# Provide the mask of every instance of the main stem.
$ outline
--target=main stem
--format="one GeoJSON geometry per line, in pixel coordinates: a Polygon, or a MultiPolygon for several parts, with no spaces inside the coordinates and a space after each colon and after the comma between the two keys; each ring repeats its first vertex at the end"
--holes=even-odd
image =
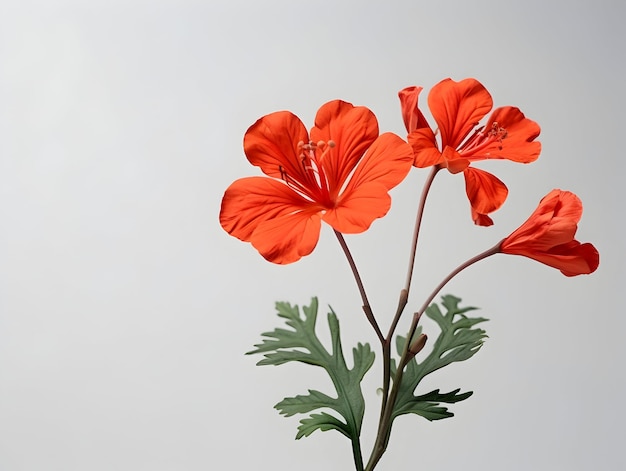
{"type": "Polygon", "coordinates": [[[432,168],[425,182],[421,193],[417,211],[409,259],[409,263],[405,285],[400,294],[397,309],[385,339],[382,345],[383,361],[383,389],[381,409],[381,414],[379,420],[379,427],[378,434],[383,433],[382,427],[383,423],[383,415],[386,408],[389,392],[391,373],[391,348],[393,336],[401,316],[407,303],[413,274],[417,247],[418,239],[426,201],[430,189],[436,175],[441,168],[438,164],[432,167],[432,168]]]}
{"type": "Polygon", "coordinates": [[[409,351],[410,340],[414,334],[421,316],[428,307],[435,297],[449,281],[462,271],[475,263],[499,252],[502,240],[493,247],[471,258],[459,266],[443,279],[431,293],[418,311],[414,314],[411,326],[409,330],[401,358],[398,365],[391,390],[383,413],[378,433],[372,454],[364,471],[372,471],[375,467],[386,450],[390,435],[391,429],[391,423],[393,410],[402,379],[404,369],[410,360],[409,351]]]}

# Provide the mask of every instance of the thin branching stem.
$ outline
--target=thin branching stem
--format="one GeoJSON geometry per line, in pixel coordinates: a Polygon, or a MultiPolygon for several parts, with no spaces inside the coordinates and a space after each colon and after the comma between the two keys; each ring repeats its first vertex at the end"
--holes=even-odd
{"type": "Polygon", "coordinates": [[[381,343],[384,344],[385,339],[381,330],[375,318],[368,299],[359,273],[353,258],[344,238],[342,234],[336,230],[333,230],[345,254],[355,279],[361,296],[363,305],[362,308],[368,320],[374,329],[381,343]]]}
{"type": "MultiPolygon", "coordinates": [[[[502,242],[502,240],[495,245],[487,250],[469,259],[460,265],[444,278],[431,293],[418,311],[414,314],[411,326],[408,333],[407,339],[412,339],[418,324],[419,319],[426,309],[441,290],[449,281],[462,271],[472,265],[492,255],[499,253],[502,242]]],[[[403,354],[403,360],[408,352],[409,342],[407,342],[403,354]]],[[[404,362],[401,360],[401,365],[404,366],[404,362]]]]}
{"type": "Polygon", "coordinates": [[[431,186],[437,173],[442,167],[438,165],[432,166],[432,168],[424,184],[420,198],[415,224],[408,267],[406,280],[404,289],[410,293],[410,289],[414,268],[418,239],[424,210],[427,197],[431,186]]]}
{"type": "Polygon", "coordinates": [[[400,294],[397,308],[388,332],[382,347],[383,359],[383,380],[381,414],[379,420],[379,426],[382,425],[383,416],[389,393],[391,374],[391,348],[393,336],[405,307],[407,303],[413,274],[419,234],[426,201],[428,193],[436,175],[441,168],[439,165],[433,166],[425,182],[421,193],[417,211],[409,259],[409,263],[405,285],[400,294]]]}
{"type": "Polygon", "coordinates": [[[500,252],[501,240],[496,245],[461,264],[442,280],[432,292],[417,312],[415,312],[411,326],[409,330],[401,358],[398,365],[389,396],[386,403],[373,451],[367,464],[364,471],[372,471],[375,467],[386,450],[390,435],[393,410],[397,397],[402,379],[404,369],[412,357],[410,356],[409,349],[410,340],[414,335],[420,318],[430,304],[441,290],[448,282],[462,271],[475,263],[500,252]]]}

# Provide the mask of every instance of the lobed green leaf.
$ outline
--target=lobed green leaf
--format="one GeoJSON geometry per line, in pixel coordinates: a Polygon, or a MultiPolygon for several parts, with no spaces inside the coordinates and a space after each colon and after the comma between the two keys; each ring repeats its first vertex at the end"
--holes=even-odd
{"type": "MultiPolygon", "coordinates": [[[[393,412],[393,418],[403,414],[414,413],[431,420],[437,420],[453,416],[445,407],[441,407],[439,403],[455,403],[466,399],[471,396],[472,392],[459,393],[460,388],[448,393],[440,393],[438,389],[424,395],[415,395],[414,392],[423,378],[427,375],[451,363],[469,359],[479,350],[487,336],[484,330],[474,326],[488,320],[480,317],[474,318],[468,317],[464,314],[477,308],[471,307],[459,307],[460,299],[450,295],[442,296],[442,304],[446,310],[446,314],[442,313],[438,305],[434,303],[426,309],[426,315],[437,323],[441,331],[434,343],[431,352],[420,364],[415,357],[406,365],[393,412]]],[[[396,339],[396,347],[400,355],[403,351],[406,339],[399,335],[396,339]]],[[[396,366],[392,361],[392,374],[395,374],[396,366]]]]}
{"type": "Polygon", "coordinates": [[[289,416],[308,413],[320,409],[331,409],[343,418],[345,422],[336,417],[325,412],[310,415],[300,421],[296,438],[308,436],[316,430],[336,430],[354,441],[359,438],[365,408],[365,404],[360,385],[363,378],[374,362],[374,354],[368,344],[358,344],[353,350],[353,369],[347,367],[341,344],[339,322],[333,310],[327,315],[332,348],[329,353],[316,335],[316,324],[318,308],[317,298],[313,298],[310,305],[302,307],[303,317],[298,307],[283,302],[275,303],[279,318],[283,318],[290,329],[279,328],[262,334],[263,341],[247,354],[263,354],[264,358],[256,364],[261,365],[278,365],[290,362],[298,362],[322,367],[326,370],[332,381],[335,388],[336,398],[315,390],[308,390],[309,394],[286,398],[274,406],[282,415],[289,416]]]}

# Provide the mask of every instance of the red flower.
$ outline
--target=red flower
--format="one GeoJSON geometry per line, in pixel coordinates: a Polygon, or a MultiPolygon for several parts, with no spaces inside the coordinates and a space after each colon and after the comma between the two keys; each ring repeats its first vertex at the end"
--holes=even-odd
{"type": "Polygon", "coordinates": [[[539,156],[541,145],[536,139],[540,132],[539,125],[526,118],[518,108],[504,107],[495,109],[484,126],[476,127],[494,105],[490,94],[477,80],[470,78],[457,82],[448,78],[433,87],[428,97],[428,104],[441,136],[441,146],[437,145],[436,134],[432,130],[418,107],[418,98],[422,87],[408,87],[399,92],[404,122],[408,133],[408,141],[412,145],[415,157],[414,166],[422,168],[436,165],[447,168],[452,173],[464,172],[467,195],[471,204],[472,218],[477,225],[488,226],[494,224],[488,214],[500,208],[506,199],[508,191],[504,183],[488,172],[471,167],[472,162],[489,159],[506,159],[523,163],[533,162],[539,156]]]}
{"type": "Polygon", "coordinates": [[[543,198],[530,218],[501,243],[500,250],[503,253],[528,257],[560,270],[565,276],[574,276],[582,274],[589,274],[595,271],[599,264],[599,254],[595,247],[589,243],[582,244],[574,238],[577,228],[577,224],[582,214],[582,203],[576,195],[570,192],[555,189],[543,198]]]}
{"type": "Polygon", "coordinates": [[[323,105],[318,112],[310,136],[301,120],[288,111],[276,112],[263,117],[250,127],[244,136],[244,151],[249,161],[270,177],[250,177],[237,180],[224,193],[220,215],[220,223],[227,232],[241,240],[250,242],[269,261],[281,264],[292,263],[311,253],[318,241],[322,219],[341,233],[359,233],[365,231],[375,219],[384,216],[390,208],[391,200],[388,191],[402,181],[412,167],[413,155],[411,147],[398,136],[391,133],[379,134],[376,116],[366,107],[356,107],[339,99],[323,105]]]}

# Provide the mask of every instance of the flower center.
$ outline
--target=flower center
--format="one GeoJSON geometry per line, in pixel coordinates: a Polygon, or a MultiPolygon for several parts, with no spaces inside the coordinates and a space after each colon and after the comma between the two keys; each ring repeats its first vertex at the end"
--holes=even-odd
{"type": "Polygon", "coordinates": [[[498,150],[503,150],[503,140],[508,137],[508,132],[505,128],[500,126],[498,122],[494,121],[491,126],[491,128],[487,131],[482,127],[478,129],[459,147],[458,151],[461,155],[466,154],[474,154],[480,151],[496,142],[498,143],[498,150]]]}
{"type": "Polygon", "coordinates": [[[330,193],[329,183],[325,173],[323,163],[330,150],[335,147],[335,143],[332,139],[326,142],[321,140],[317,142],[310,141],[307,143],[301,141],[297,144],[299,155],[301,171],[298,175],[294,176],[289,175],[281,165],[279,168],[281,177],[290,188],[309,199],[330,208],[334,205],[330,193]]]}

